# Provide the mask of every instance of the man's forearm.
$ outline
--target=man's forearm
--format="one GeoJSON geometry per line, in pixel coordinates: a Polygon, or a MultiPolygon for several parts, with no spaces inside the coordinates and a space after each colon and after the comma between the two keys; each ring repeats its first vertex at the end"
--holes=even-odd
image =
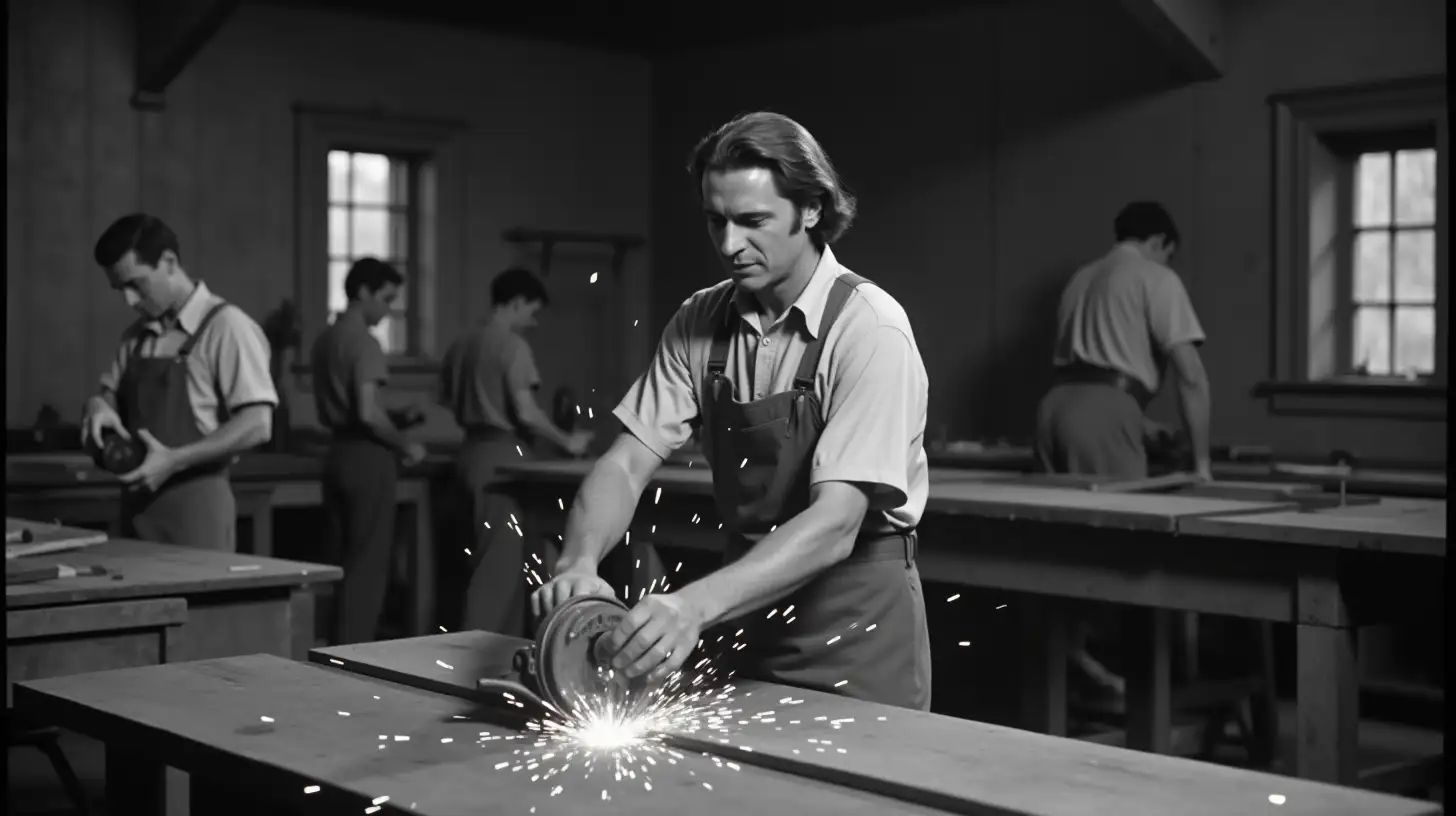
{"type": "Polygon", "coordinates": [[[569,513],[563,538],[564,546],[556,568],[558,574],[572,568],[595,570],[605,556],[626,533],[645,485],[635,483],[624,467],[608,456],[597,461],[577,492],[569,513]]]}
{"type": "Polygon", "coordinates": [[[530,430],[562,448],[568,448],[570,441],[569,435],[556,426],[554,422],[543,412],[539,410],[523,418],[523,422],[530,430]]]}
{"type": "Polygon", "coordinates": [[[409,442],[403,432],[396,427],[382,408],[377,408],[361,419],[364,426],[378,441],[398,453],[404,453],[409,442]]]}
{"type": "Polygon", "coordinates": [[[850,554],[860,527],[860,519],[851,528],[845,520],[821,507],[812,506],[768,534],[738,560],[679,590],[678,594],[693,603],[704,615],[703,626],[707,627],[742,615],[786,597],[850,554]]]}
{"type": "Polygon", "coordinates": [[[228,421],[202,439],[174,450],[180,462],[180,471],[230,458],[267,442],[271,435],[272,406],[252,406],[231,417],[228,421]]]}
{"type": "Polygon", "coordinates": [[[114,411],[118,410],[116,399],[114,393],[107,389],[103,389],[89,398],[83,408],[83,415],[88,415],[94,412],[99,407],[104,406],[114,411]]]}
{"type": "Polygon", "coordinates": [[[1210,418],[1210,388],[1206,379],[1187,381],[1180,381],[1178,390],[1183,421],[1188,431],[1196,468],[1203,468],[1209,465],[1211,461],[1209,432],[1210,418]]]}

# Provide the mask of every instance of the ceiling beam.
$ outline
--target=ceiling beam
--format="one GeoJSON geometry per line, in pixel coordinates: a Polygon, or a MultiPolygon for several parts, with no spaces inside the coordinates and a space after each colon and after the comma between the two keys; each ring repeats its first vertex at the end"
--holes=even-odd
{"type": "Polygon", "coordinates": [[[136,24],[136,84],[131,103],[134,108],[144,110],[159,110],[165,106],[165,90],[240,4],[240,0],[138,0],[136,24]]]}
{"type": "Polygon", "coordinates": [[[1117,0],[1127,12],[1159,43],[1166,55],[1195,81],[1220,79],[1224,72],[1223,47],[1223,11],[1220,0],[1117,0]]]}

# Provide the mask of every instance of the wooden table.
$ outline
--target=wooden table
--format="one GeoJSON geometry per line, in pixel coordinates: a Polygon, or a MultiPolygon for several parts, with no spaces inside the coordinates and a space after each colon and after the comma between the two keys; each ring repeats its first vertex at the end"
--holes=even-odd
{"type": "Polygon", "coordinates": [[[127,747],[135,775],[108,788],[128,813],[157,813],[157,767],[173,764],[208,785],[209,815],[286,809],[301,813],[380,811],[440,816],[487,814],[570,814],[797,813],[827,816],[889,816],[903,814],[992,813],[1031,816],[1269,813],[1368,816],[1422,816],[1441,812],[1430,803],[1021,731],[763,683],[742,682],[722,705],[737,712],[725,731],[672,734],[661,744],[637,749],[620,766],[601,754],[589,772],[582,753],[569,771],[543,779],[575,746],[537,745],[538,736],[496,696],[475,691],[475,677],[520,642],[481,631],[317,650],[313,666],[260,655],[26,682],[17,689],[17,700],[72,728],[127,747]]]}
{"type": "MultiPolygon", "coordinates": [[[[338,567],[118,539],[81,549],[16,558],[22,563],[104,567],[108,573],[6,586],[7,640],[6,699],[9,708],[15,682],[104,670],[254,653],[301,657],[314,645],[314,589],[343,575],[338,567]]],[[[176,813],[185,813],[187,778],[174,772],[157,777],[176,813]]],[[[124,752],[107,752],[108,773],[123,779],[132,773],[124,752]]],[[[20,704],[18,708],[29,719],[51,725],[59,724],[20,704]]]]}
{"type": "MultiPolygon", "coordinates": [[[[120,512],[120,486],[113,475],[98,468],[82,453],[6,455],[6,515],[84,525],[107,524],[115,534],[120,512]]],[[[239,548],[265,558],[273,554],[273,509],[322,507],[322,461],[320,457],[259,452],[243,455],[231,470],[231,483],[237,501],[239,517],[250,521],[251,539],[239,542],[239,548]]],[[[448,458],[434,456],[422,466],[402,471],[395,495],[401,509],[398,546],[407,557],[406,569],[411,590],[408,631],[419,635],[433,630],[436,612],[434,514],[430,480],[448,458]]]]}
{"type": "MultiPolygon", "coordinates": [[[[1164,612],[1185,611],[1294,624],[1298,645],[1296,772],[1302,777],[1352,784],[1360,780],[1354,767],[1357,696],[1355,688],[1332,688],[1324,668],[1342,666],[1352,626],[1398,614],[1405,604],[1386,590],[1439,596],[1445,533],[1426,541],[1420,555],[1326,545],[1320,538],[1281,541],[1226,535],[1190,525],[1295,509],[1292,501],[1255,502],[1190,496],[1107,494],[1063,488],[1031,487],[994,479],[949,479],[933,468],[926,515],[921,524],[920,566],[939,582],[1064,599],[1112,603],[1140,609],[1149,646],[1145,662],[1129,671],[1129,745],[1155,751],[1167,750],[1170,702],[1164,612]]],[[[645,491],[632,525],[633,596],[665,572],[650,541],[717,552],[723,547],[706,468],[663,466],[645,491]]],[[[1026,642],[1042,646],[1026,650],[1024,687],[1035,726],[1050,734],[1066,733],[1064,619],[1056,604],[1047,604],[1032,621],[1026,642]]],[[[503,469],[515,481],[507,487],[527,515],[527,531],[553,538],[564,528],[565,512],[589,462],[516,463],[503,469]]]]}

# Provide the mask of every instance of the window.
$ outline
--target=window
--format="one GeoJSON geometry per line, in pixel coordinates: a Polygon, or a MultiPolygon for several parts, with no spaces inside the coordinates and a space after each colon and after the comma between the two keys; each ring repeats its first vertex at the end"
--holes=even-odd
{"type": "Polygon", "coordinates": [[[418,298],[411,298],[410,271],[418,266],[412,253],[418,244],[416,215],[421,161],[407,157],[336,149],[328,152],[328,319],[330,323],[348,306],[343,284],[350,266],[360,258],[372,256],[393,264],[407,279],[392,313],[373,330],[387,354],[417,353],[418,298]]]}
{"type": "Polygon", "coordinates": [[[1273,352],[1270,378],[1255,391],[1269,398],[1274,412],[1441,419],[1445,412],[1447,307],[1445,173],[1447,136],[1444,76],[1278,95],[1270,99],[1273,122],[1273,352]]]}
{"type": "MultiPolygon", "coordinates": [[[[371,255],[395,264],[407,279],[394,313],[375,330],[390,357],[391,370],[404,376],[396,384],[408,389],[432,383],[436,337],[453,329],[453,324],[440,326],[440,289],[453,293],[461,287],[465,188],[464,127],[456,122],[296,106],[297,256],[295,272],[304,361],[314,340],[346,305],[343,281],[353,260],[371,255]]],[[[307,364],[295,365],[300,389],[309,389],[307,364]]]]}
{"type": "Polygon", "coordinates": [[[1435,369],[1436,343],[1436,149],[1432,148],[1363,152],[1351,162],[1352,188],[1352,227],[1348,246],[1351,268],[1349,329],[1350,373],[1362,376],[1397,376],[1409,379],[1433,376],[1435,369]]]}

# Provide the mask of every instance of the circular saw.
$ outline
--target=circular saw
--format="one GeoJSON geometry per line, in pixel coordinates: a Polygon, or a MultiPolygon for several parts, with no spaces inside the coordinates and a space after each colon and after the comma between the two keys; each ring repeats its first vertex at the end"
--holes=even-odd
{"type": "Polygon", "coordinates": [[[605,638],[629,612],[627,606],[613,596],[583,595],[571,598],[551,611],[538,628],[534,641],[520,647],[514,653],[511,677],[479,679],[479,690],[521,696],[524,691],[526,701],[567,716],[580,716],[588,709],[599,709],[608,704],[619,710],[642,698],[649,689],[645,677],[630,679],[610,667],[612,655],[607,648],[605,638]]]}

